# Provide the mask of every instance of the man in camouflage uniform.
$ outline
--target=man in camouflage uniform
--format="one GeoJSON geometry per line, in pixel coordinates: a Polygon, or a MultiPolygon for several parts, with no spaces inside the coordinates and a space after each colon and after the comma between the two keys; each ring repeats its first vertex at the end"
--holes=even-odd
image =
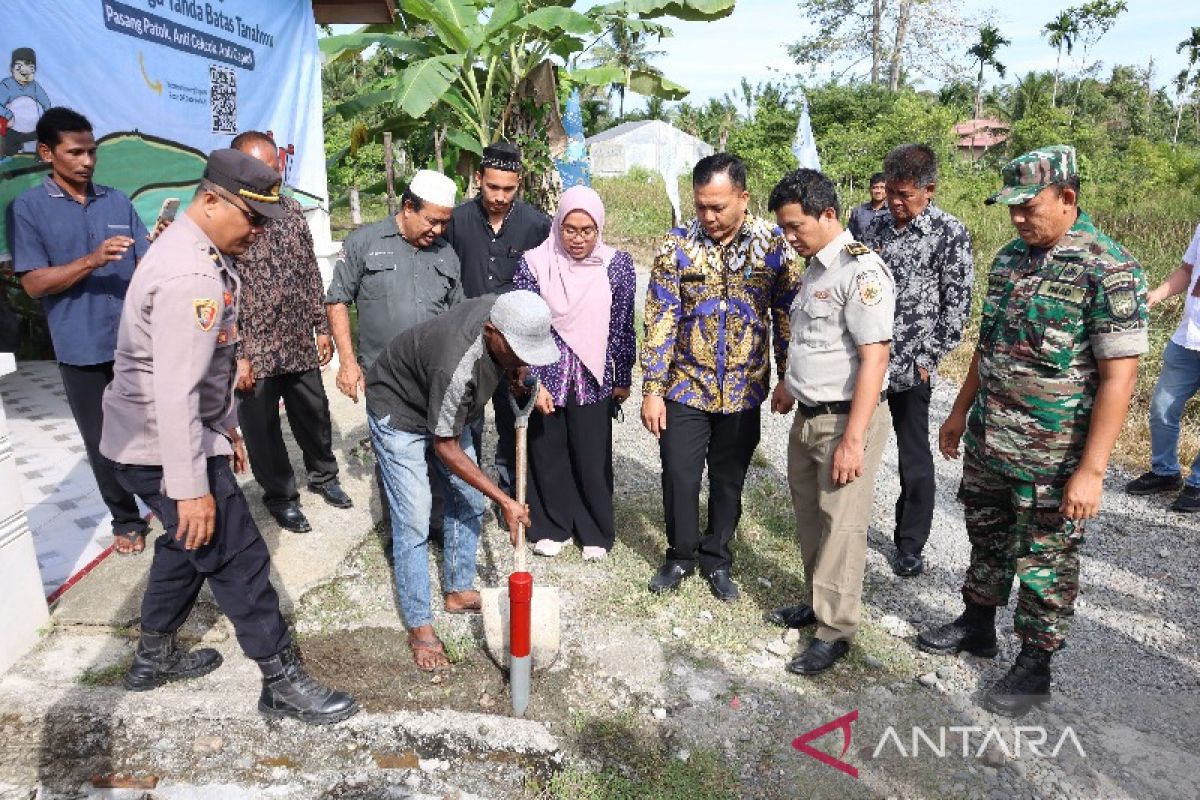
{"type": "Polygon", "coordinates": [[[1098,230],[1077,204],[1079,180],[1074,148],[1057,144],[1022,155],[1003,168],[1004,187],[987,201],[1007,204],[1019,236],[998,252],[989,272],[978,345],[968,376],[939,435],[940,451],[948,458],[957,458],[960,438],[967,437],[960,493],[973,552],[962,590],[966,607],[960,618],[918,636],[918,647],[931,653],[953,654],[964,650],[985,658],[996,655],[995,608],[1007,604],[1014,574],[1021,580],[1015,626],[1023,646],[1012,670],[987,692],[983,705],[995,712],[1017,717],[1049,697],[1051,655],[1063,645],[1078,589],[1079,559],[1085,520],[1096,515],[1109,456],[1123,422],[1135,383],[1138,357],[1148,349],[1144,270],[1129,252],[1098,230]]]}

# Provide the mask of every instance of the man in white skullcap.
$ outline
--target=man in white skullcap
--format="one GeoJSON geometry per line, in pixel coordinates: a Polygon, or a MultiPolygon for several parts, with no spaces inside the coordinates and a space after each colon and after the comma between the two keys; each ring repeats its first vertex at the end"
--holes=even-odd
{"type": "MultiPolygon", "coordinates": [[[[340,363],[336,379],[338,389],[357,403],[364,386],[364,375],[387,344],[398,334],[432,318],[464,299],[458,255],[440,238],[455,206],[456,186],[450,178],[432,170],[419,170],[402,194],[402,208],[398,214],[355,230],[344,241],[325,300],[329,322],[340,363]],[[349,307],[352,303],[357,309],[357,350],[351,334],[349,307]]],[[[441,537],[440,497],[435,496],[430,536],[438,541],[441,537]]],[[[384,519],[387,523],[387,503],[383,501],[384,519]]],[[[377,466],[376,473],[381,489],[383,485],[377,466]]]]}
{"type": "Polygon", "coordinates": [[[365,395],[372,443],[383,474],[386,501],[391,508],[391,529],[397,597],[415,662],[424,671],[450,666],[441,641],[434,631],[426,531],[431,513],[431,489],[440,487],[444,498],[445,526],[441,588],[445,613],[478,613],[482,598],[474,588],[477,545],[486,497],[498,505],[510,531],[530,523],[528,506],[511,498],[478,467],[471,431],[502,381],[518,379],[522,367],[555,364],[561,356],[551,332],[551,313],[545,302],[534,292],[520,290],[467,300],[438,317],[399,334],[387,345],[367,374],[365,395]],[[435,469],[428,480],[423,472],[432,453],[435,469]]]}

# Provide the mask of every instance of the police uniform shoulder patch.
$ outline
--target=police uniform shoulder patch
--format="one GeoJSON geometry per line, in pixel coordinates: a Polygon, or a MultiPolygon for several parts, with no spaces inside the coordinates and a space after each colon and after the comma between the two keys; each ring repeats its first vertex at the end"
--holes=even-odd
{"type": "Polygon", "coordinates": [[[864,244],[857,241],[853,241],[848,243],[845,247],[846,252],[853,256],[860,256],[865,255],[871,252],[871,248],[864,244]]]}
{"type": "Polygon", "coordinates": [[[1138,307],[1136,294],[1137,282],[1133,274],[1129,272],[1115,272],[1104,277],[1101,282],[1104,288],[1106,305],[1113,318],[1119,320],[1127,320],[1135,316],[1138,307]]]}
{"type": "Polygon", "coordinates": [[[874,306],[881,301],[883,293],[881,277],[877,269],[866,269],[856,276],[857,285],[859,296],[863,304],[867,306],[874,306]]]}
{"type": "Polygon", "coordinates": [[[216,301],[211,299],[196,298],[193,302],[195,316],[197,325],[201,331],[207,333],[213,328],[218,314],[218,305],[216,301]]]}

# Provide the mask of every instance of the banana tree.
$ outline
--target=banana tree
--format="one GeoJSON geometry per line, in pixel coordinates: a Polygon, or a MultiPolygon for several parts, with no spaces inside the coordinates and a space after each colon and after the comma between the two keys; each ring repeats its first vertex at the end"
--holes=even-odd
{"type": "MultiPolygon", "coordinates": [[[[735,0],[624,0],[575,10],[576,0],[405,0],[394,24],[368,26],[354,33],[323,38],[319,46],[327,58],[352,58],[371,47],[383,48],[393,58],[395,69],[334,109],[348,120],[380,106],[389,106],[392,118],[420,119],[436,110],[450,112],[445,141],[478,157],[485,146],[508,133],[519,84],[546,60],[564,66],[616,25],[661,36],[671,31],[656,20],[667,16],[685,20],[714,20],[730,14],[735,0]]],[[[633,92],[672,99],[682,98],[688,90],[650,69],[617,74],[609,67],[570,71],[567,78],[576,83],[595,86],[624,81],[633,92]]]]}

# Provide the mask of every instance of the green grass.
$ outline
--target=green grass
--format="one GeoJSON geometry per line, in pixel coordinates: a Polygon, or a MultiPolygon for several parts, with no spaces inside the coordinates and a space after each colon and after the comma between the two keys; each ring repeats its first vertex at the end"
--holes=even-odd
{"type": "Polygon", "coordinates": [[[86,668],[77,680],[80,685],[94,687],[102,687],[119,685],[123,676],[132,662],[132,656],[110,666],[101,668],[86,668]]]}
{"type": "Polygon", "coordinates": [[[578,715],[573,721],[579,750],[601,765],[598,770],[572,765],[555,774],[547,783],[533,782],[528,789],[528,795],[539,800],[715,800],[727,800],[738,796],[736,779],[728,763],[708,750],[692,750],[686,761],[680,760],[652,729],[638,723],[631,712],[616,715],[578,715]]]}

